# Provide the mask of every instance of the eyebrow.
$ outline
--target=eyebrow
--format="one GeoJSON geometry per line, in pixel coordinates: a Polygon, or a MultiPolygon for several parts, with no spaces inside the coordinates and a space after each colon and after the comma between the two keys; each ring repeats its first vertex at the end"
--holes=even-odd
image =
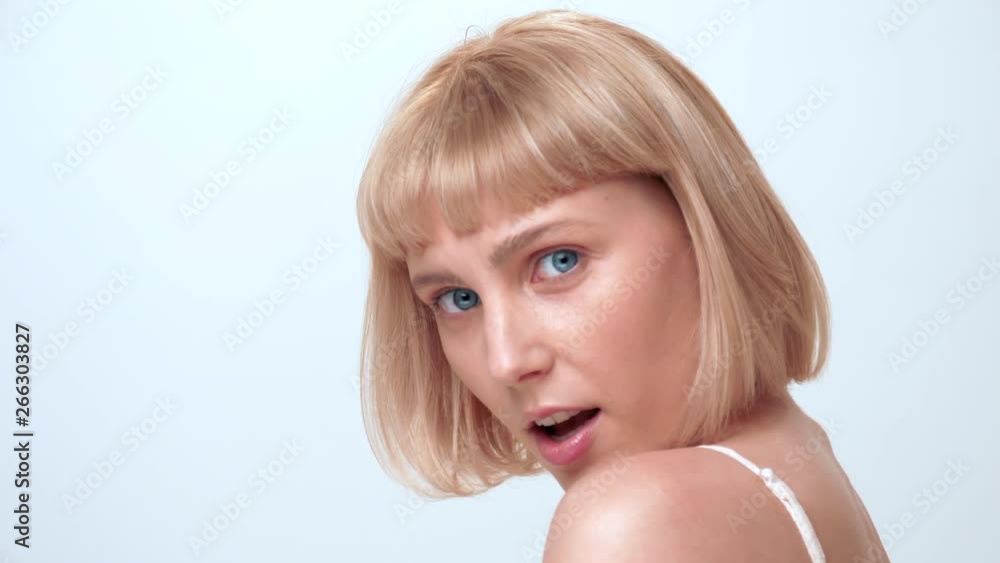
{"type": "MultiPolygon", "coordinates": [[[[490,266],[494,269],[498,269],[523,247],[530,244],[547,232],[572,227],[593,225],[587,221],[563,219],[539,224],[525,229],[508,237],[495,247],[488,259],[490,266]]],[[[449,271],[435,272],[417,276],[410,282],[415,291],[425,286],[437,283],[459,285],[463,283],[460,278],[449,271]]]]}

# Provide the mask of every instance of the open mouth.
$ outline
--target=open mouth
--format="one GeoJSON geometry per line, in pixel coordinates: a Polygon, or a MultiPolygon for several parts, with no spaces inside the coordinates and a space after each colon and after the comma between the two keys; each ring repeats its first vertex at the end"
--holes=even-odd
{"type": "Polygon", "coordinates": [[[549,426],[536,426],[531,430],[545,435],[558,442],[568,439],[581,427],[589,420],[598,414],[601,409],[598,408],[582,411],[570,418],[562,422],[549,426]]]}

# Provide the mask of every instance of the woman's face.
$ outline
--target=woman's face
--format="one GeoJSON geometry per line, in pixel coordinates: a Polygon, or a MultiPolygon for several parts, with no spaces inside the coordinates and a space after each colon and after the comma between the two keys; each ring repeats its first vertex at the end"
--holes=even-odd
{"type": "Polygon", "coordinates": [[[508,215],[494,205],[481,208],[486,221],[480,231],[458,238],[435,216],[435,240],[418,255],[411,255],[407,261],[415,292],[424,303],[434,307],[438,337],[452,369],[473,394],[540,459],[565,490],[588,468],[621,456],[670,447],[685,402],[684,391],[694,376],[698,353],[699,298],[696,266],[681,213],[664,185],[650,178],[626,177],[590,185],[521,216],[508,215]],[[585,412],[546,431],[535,423],[544,417],[550,425],[563,418],[551,410],[585,412]]]}

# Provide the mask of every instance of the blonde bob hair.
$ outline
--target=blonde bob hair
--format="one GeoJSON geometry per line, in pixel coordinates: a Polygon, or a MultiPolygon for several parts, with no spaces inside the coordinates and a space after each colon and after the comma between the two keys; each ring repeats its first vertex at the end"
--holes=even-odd
{"type": "Polygon", "coordinates": [[[675,199],[684,218],[696,260],[701,300],[699,367],[687,392],[685,426],[678,430],[677,447],[719,438],[732,418],[749,410],[760,398],[816,376],[825,364],[829,337],[827,293],[815,260],[730,118],[707,87],[671,53],[649,37],[609,19],[563,10],[544,10],[504,21],[491,33],[472,38],[439,57],[399,101],[377,139],[360,181],[357,203],[359,225],[372,259],[361,346],[361,402],[365,429],[378,462],[397,480],[428,498],[478,494],[511,478],[542,472],[540,461],[464,386],[449,365],[437,337],[433,312],[417,299],[411,287],[405,258],[429,243],[429,212],[435,204],[447,226],[459,234],[479,229],[478,203],[487,196],[517,215],[591,182],[621,174],[639,174],[657,178],[675,199]]]}

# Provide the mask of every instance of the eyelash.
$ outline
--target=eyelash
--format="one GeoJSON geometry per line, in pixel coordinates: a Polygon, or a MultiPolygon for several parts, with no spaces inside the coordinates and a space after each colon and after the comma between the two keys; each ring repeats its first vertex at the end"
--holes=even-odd
{"type": "MultiPolygon", "coordinates": [[[[576,253],[578,260],[577,264],[570,270],[560,275],[554,276],[550,279],[564,278],[568,276],[572,275],[580,269],[585,258],[584,254],[579,250],[569,247],[558,247],[550,251],[546,251],[532,263],[537,265],[541,260],[549,257],[558,252],[568,250],[576,253]]],[[[444,315],[460,315],[463,313],[451,313],[444,310],[439,303],[442,297],[457,289],[465,289],[460,287],[447,287],[434,295],[431,299],[431,309],[436,313],[444,315]]]]}

